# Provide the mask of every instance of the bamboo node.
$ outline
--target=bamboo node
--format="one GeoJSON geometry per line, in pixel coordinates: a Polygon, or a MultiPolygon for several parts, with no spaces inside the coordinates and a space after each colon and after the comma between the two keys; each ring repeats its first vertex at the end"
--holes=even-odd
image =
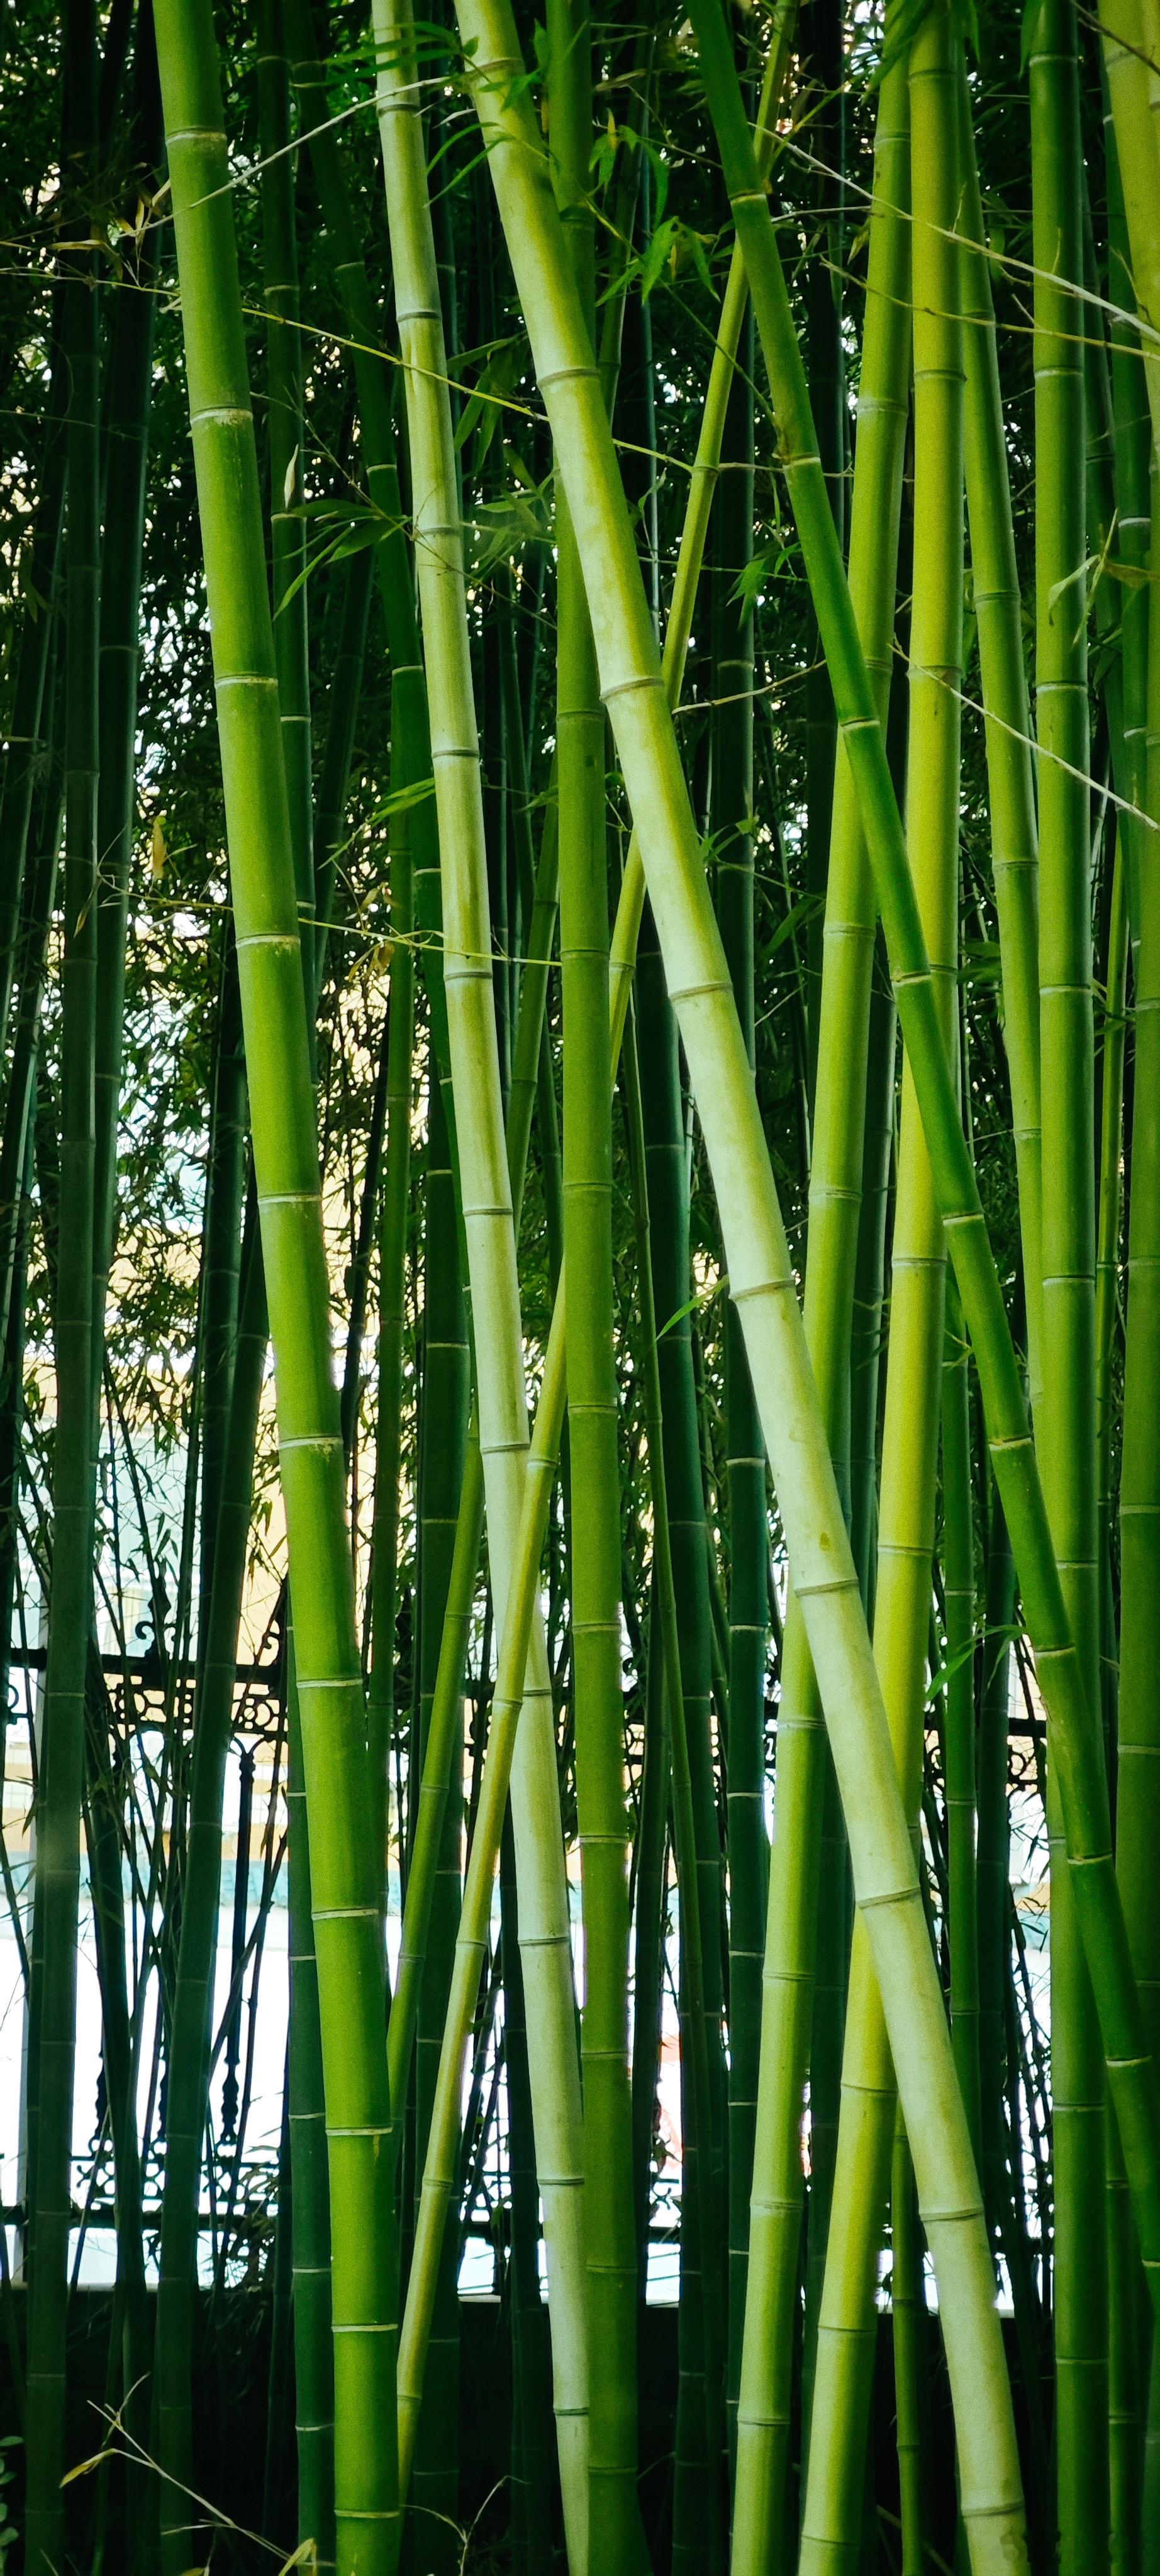
{"type": "Polygon", "coordinates": [[[561,383],[577,380],[600,380],[600,369],[594,364],[577,364],[542,374],[538,378],[541,390],[545,392],[551,387],[561,383]]]}
{"type": "Polygon", "coordinates": [[[796,1284],[789,1273],[743,1285],[736,1285],[730,1282],[729,1291],[731,1301],[736,1305],[750,1298],[783,1293],[789,1291],[796,1295],[796,1284]]]}
{"type": "Polygon", "coordinates": [[[661,690],[664,685],[661,674],[657,672],[629,676],[623,680],[610,682],[600,690],[601,702],[607,705],[611,699],[632,692],[652,689],[661,690]]]}
{"type": "Polygon", "coordinates": [[[729,993],[731,989],[727,979],[715,978],[700,983],[678,987],[669,987],[669,997],[674,1007],[679,1008],[680,1004],[704,997],[719,998],[729,993]]]}
{"type": "Polygon", "coordinates": [[[855,1890],[855,1900],[860,1912],[866,1912],[880,1907],[912,1903],[921,1903],[921,1895],[917,1878],[895,1889],[882,1891],[874,1894],[863,1894],[855,1890]]]}
{"type": "Polygon", "coordinates": [[[312,1921],[316,1924],[329,1921],[360,1920],[379,1920],[380,1908],[374,1904],[369,1906],[312,1907],[312,1921]]]}
{"type": "Polygon", "coordinates": [[[252,414],[249,409],[235,406],[208,406],[190,414],[192,430],[205,423],[247,428],[252,425],[252,414]]]}

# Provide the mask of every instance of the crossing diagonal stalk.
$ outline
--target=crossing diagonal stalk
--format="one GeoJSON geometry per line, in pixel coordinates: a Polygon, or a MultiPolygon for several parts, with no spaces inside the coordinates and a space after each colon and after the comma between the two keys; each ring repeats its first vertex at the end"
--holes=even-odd
{"type": "MultiPolygon", "coordinates": [[[[721,1213],[732,1293],[742,1306],[746,1344],[797,1586],[805,1608],[850,1833],[856,1892],[867,1915],[944,2303],[952,2377],[963,2421],[964,2501],[977,2568],[1023,2564],[1022,2509],[1012,2423],[977,2182],[882,1708],[750,1074],[672,732],[628,514],[566,261],[542,150],[526,97],[512,19],[501,0],[465,0],[458,17],[508,247],[577,533],[607,703],[634,813],[721,1213]]],[[[721,21],[722,42],[738,112],[745,120],[721,21]]],[[[746,127],[745,168],[756,175],[746,127]]]]}

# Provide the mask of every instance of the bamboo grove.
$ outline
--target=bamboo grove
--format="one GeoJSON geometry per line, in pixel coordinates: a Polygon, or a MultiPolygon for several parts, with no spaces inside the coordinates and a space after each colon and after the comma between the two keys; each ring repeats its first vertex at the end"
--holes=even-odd
{"type": "Polygon", "coordinates": [[[1158,2575],[1160,2555],[1160,1257],[1160,7],[1155,0],[710,0],[593,14],[587,0],[367,0],[12,0],[0,19],[2,478],[0,642],[0,2565],[44,2576],[310,2566],[344,2575],[658,2576],[1158,2575]]]}

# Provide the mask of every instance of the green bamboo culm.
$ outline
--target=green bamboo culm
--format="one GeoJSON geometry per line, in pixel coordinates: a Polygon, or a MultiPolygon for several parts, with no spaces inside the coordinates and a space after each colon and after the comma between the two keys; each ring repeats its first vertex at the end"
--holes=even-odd
{"type": "MultiPolygon", "coordinates": [[[[550,1334],[516,1552],[517,1571],[493,1705],[493,1719],[458,1935],[455,1974],[444,2033],[400,2357],[400,2418],[406,2440],[418,2404],[439,2259],[439,2243],[454,2179],[463,2053],[471,2026],[490,1911],[490,1881],[498,1859],[506,1782],[533,1613],[534,1586],[564,1415],[564,1305],[561,1279],[550,1334]]],[[[398,1983],[390,2020],[389,2049],[393,2093],[401,2098],[414,2024],[414,1996],[422,1964],[482,1519],[482,1472],[475,1438],[469,1444],[403,1927],[398,1983]]],[[[683,672],[744,304],[736,264],[725,299],[678,560],[663,664],[664,686],[675,703],[683,672]]],[[[678,1865],[687,1886],[696,1884],[696,1855],[660,1425],[661,1403],[650,1273],[642,1288],[648,1361],[650,1452],[673,1754],[673,1785],[678,1865]]],[[[521,1002],[508,1121],[508,1164],[514,1211],[518,1217],[532,1112],[554,908],[556,850],[553,801],[549,806],[521,1002]]],[[[615,1071],[625,1027],[643,898],[643,874],[635,835],[629,848],[611,944],[609,1070],[615,1071]]],[[[683,1941],[687,1975],[686,2020],[703,2127],[707,2127],[708,2061],[696,1909],[690,1906],[683,1941]]],[[[763,84],[762,114],[770,114],[784,74],[784,44],[778,43],[763,84]]],[[[643,1180],[643,1128],[634,1149],[638,1179],[643,1180]]]]}
{"type": "MultiPolygon", "coordinates": [[[[963,513],[963,361],[958,252],[952,235],[957,201],[957,64],[951,10],[936,0],[911,44],[909,62],[914,360],[914,547],[924,575],[913,598],[909,676],[908,847],[948,1057],[954,1049],[957,948],[963,513]]],[[[909,1827],[918,1839],[935,1520],[946,1246],[910,1069],[904,1072],[891,1264],[891,1313],[883,1435],[874,1644],[909,1827]]],[[[891,2055],[861,1923],[853,1941],[833,2210],[826,2256],[802,2541],[803,2571],[855,2566],[861,2547],[866,2445],[873,2381],[877,2268],[895,2139],[891,2055]]],[[[908,2159],[895,2159],[903,2226],[911,2194],[908,2159]]]]}
{"type": "MultiPolygon", "coordinates": [[[[628,1864],[620,1630],[620,1514],[612,1254],[612,1131],[608,1068],[608,865],[606,841],[605,718],[581,572],[562,488],[557,500],[557,794],[563,1030],[563,1194],[570,1483],[574,1732],[584,1928],[584,1993],[581,2031],[589,2409],[588,2495],[590,2564],[631,2576],[647,2562],[637,2495],[636,2352],[637,2280],[633,2222],[628,2037],[628,1864]]],[[[587,0],[551,0],[547,21],[549,142],[554,185],[589,334],[595,334],[595,240],[589,169],[592,146],[591,28],[587,0]]]]}
{"type": "Polygon", "coordinates": [[[1009,463],[1002,402],[990,267],[981,247],[985,239],[965,57],[960,56],[959,141],[961,176],[960,265],[965,373],[964,465],[989,791],[993,872],[1003,974],[1005,1042],[1010,1080],[1026,1302],[1028,1366],[1032,1411],[1041,1391],[1041,1157],[1037,816],[1022,620],[1022,599],[1013,528],[1009,463]]]}
{"type": "MultiPolygon", "coordinates": [[[[0,833],[9,856],[9,882],[0,898],[0,1041],[11,1039],[10,1013],[18,954],[21,909],[34,809],[34,792],[52,712],[51,649],[57,620],[43,612],[23,618],[12,704],[12,736],[5,760],[0,799],[0,833]]],[[[52,368],[39,463],[38,495],[29,573],[29,596],[52,610],[56,603],[67,466],[66,415],[67,352],[62,287],[55,294],[52,368]]]]}
{"type": "MultiPolygon", "coordinates": [[[[1120,1600],[1118,1723],[1117,1865],[1128,1936],[1153,2052],[1160,2040],[1160,1919],[1154,1866],[1158,1729],[1154,1690],[1158,1629],[1157,1577],[1160,1570],[1160,1454],[1155,1407],[1160,1336],[1160,1208],[1160,898],[1154,833],[1141,833],[1133,988],[1134,1050],[1127,1255],[1128,1289],[1124,1360],[1123,1435],[1119,1496],[1120,1600]]],[[[1154,582],[1147,591],[1145,812],[1160,820],[1160,614],[1154,582]]],[[[1152,467],[1151,563],[1160,558],[1160,477],[1152,467]]]]}
{"type": "MultiPolygon", "coordinates": [[[[137,812],[136,772],[143,552],[156,307],[157,238],[146,238],[138,253],[134,288],[126,286],[116,297],[108,357],[108,442],[100,607],[99,764],[97,808],[96,977],[94,1073],[93,1309],[90,1390],[94,1451],[99,1447],[99,1405],[108,1282],[117,1230],[118,1129],[123,1075],[128,891],[137,812]]],[[[90,1793],[89,1810],[102,1856],[93,1875],[104,1880],[110,1901],[101,1908],[103,2042],[115,2173],[118,2283],[124,2302],[124,2400],[133,2439],[147,2445],[150,2336],[142,2226],[141,2169],[135,2098],[136,2053],[131,2028],[120,1854],[109,1801],[90,1793]]],[[[138,16],[132,94],[132,144],[146,186],[153,185],[160,144],[160,115],[151,9],[138,16]]],[[[145,2515],[144,2477],[134,2477],[141,2521],[145,2515]]]]}
{"type": "MultiPolygon", "coordinates": [[[[118,1115],[121,1098],[129,873],[136,820],[136,744],[140,663],[141,590],[156,304],[156,242],[147,234],[138,254],[135,292],[122,290],[116,298],[108,367],[108,446],[102,556],[100,664],[100,755],[98,791],[97,1024],[95,1069],[94,1270],[94,1376],[103,1356],[104,1309],[116,1232],[118,1115]]],[[[138,20],[134,82],[134,143],[149,183],[158,157],[160,116],[151,10],[145,8],[138,20]]]]}
{"type": "MultiPolygon", "coordinates": [[[[488,1503],[488,1546],[501,1652],[526,1469],[527,1411],[512,1205],[499,1083],[482,794],[463,574],[463,551],[442,318],[409,12],[404,0],[375,0],[377,95],[388,218],[407,399],[416,549],[443,877],[444,965],[462,1215],[466,1238],[476,1360],[479,1443],[488,1503]]],[[[526,2008],[538,2041],[530,2063],[538,2177],[544,2206],[557,2434],[570,2562],[579,2568],[587,2555],[587,2382],[580,2101],[571,1952],[550,1677],[542,1621],[533,1622],[527,1696],[512,1767],[512,1805],[526,2008]]],[[[413,2370],[405,2332],[400,2392],[404,2469],[413,2440],[423,2356],[413,2370]]],[[[436,2206],[450,2187],[451,2139],[436,2141],[436,2206]]],[[[423,2280],[417,2239],[407,2309],[435,2286],[423,2280]]],[[[438,2264],[441,2217],[430,2233],[430,2262],[438,2264]]]]}
{"type": "MultiPolygon", "coordinates": [[[[1152,66],[1155,50],[1150,0],[1100,0],[1098,13],[1128,243],[1130,284],[1144,328],[1141,338],[1154,452],[1160,454],[1160,347],[1156,344],[1160,320],[1160,218],[1155,185],[1155,128],[1152,66]]],[[[1121,280],[1113,281],[1113,296],[1121,280]]]]}
{"type": "Polygon", "coordinates": [[[944,1708],[952,2042],[979,2168],[982,2150],[979,2050],[978,1907],[976,1860],[977,1821],[975,1773],[975,1576],[971,1473],[971,1435],[969,1358],[954,1281],[948,1283],[942,1388],[941,1425],[946,1672],[944,1708]]]}
{"type": "MultiPolygon", "coordinates": [[[[390,2020],[389,2049],[393,2098],[401,2098],[414,2026],[415,1995],[423,1961],[482,1521],[482,1469],[474,1435],[468,1447],[450,1587],[404,1915],[397,1987],[390,2020]]],[[[471,2021],[488,1911],[490,1874],[496,1865],[502,1796],[486,1773],[457,1945],[459,1957],[445,2031],[418,2229],[431,2252],[425,2287],[418,2243],[404,2328],[400,2375],[400,2407],[403,2423],[417,2401],[438,2261],[438,2238],[452,2186],[461,2057],[471,2021]],[[496,1837],[490,1845],[485,1827],[490,1814],[496,1837]]],[[[739,264],[735,260],[725,298],[679,553],[662,668],[671,703],[679,695],[745,300],[739,264]]],[[[555,900],[557,799],[549,800],[521,996],[508,1119],[508,1167],[517,1221],[536,1085],[555,900]]],[[[662,1585],[666,1673],[674,1735],[674,1789],[682,1876],[695,1882],[695,1849],[679,1680],[679,1652],[660,1446],[660,1398],[650,1292],[644,1319],[650,1371],[650,1472],[653,1482],[658,1552],[668,1569],[662,1585]]],[[[643,898],[643,875],[635,836],[629,848],[611,947],[610,1059],[615,1070],[625,1022],[643,898]]],[[[532,1613],[529,1567],[537,1563],[536,1514],[548,1508],[535,1475],[525,1492],[518,1554],[525,1574],[516,1590],[492,1720],[515,1712],[504,1691],[517,1692],[532,1613]]],[[[534,1445],[536,1457],[548,1462],[557,1456],[565,1406],[562,1282],[548,1350],[534,1445]]],[[[684,1952],[697,2002],[689,2008],[698,2098],[708,2104],[706,2038],[695,1923],[687,1923],[684,1952]]],[[[759,122],[770,117],[783,80],[793,10],[785,12],[766,73],[759,122]]],[[[503,1728],[493,1723],[491,1761],[499,1775],[511,1756],[503,1728]]]]}
{"type": "MultiPolygon", "coordinates": [[[[291,73],[298,100],[301,138],[308,148],[344,318],[359,415],[360,444],[369,503],[383,522],[374,554],[391,675],[392,790],[417,785],[432,775],[425,689],[418,645],[414,574],[403,524],[396,455],[391,372],[382,355],[382,335],[334,120],[330,117],[325,74],[308,0],[283,0],[291,73]]],[[[448,1063],[446,1005],[440,971],[440,870],[434,799],[420,798],[406,819],[421,953],[433,967],[426,977],[429,1016],[452,1138],[455,1132],[448,1063]]],[[[404,942],[409,934],[405,913],[399,923],[404,942]]]]}
{"type": "Polygon", "coordinates": [[[288,1954],[290,2010],[288,2074],[291,2170],[292,2278],[296,2449],[298,2474],[298,2543],[314,2543],[320,2576],[334,2566],[334,2372],[325,2122],[317,1966],[311,1918],[309,1837],[292,1627],[287,1639],[288,1808],[288,1954]]]}
{"type": "MultiPolygon", "coordinates": [[[[99,500],[99,319],[96,259],[70,250],[65,302],[69,378],[65,563],[65,926],[62,974],[62,1188],[68,1193],[69,1223],[61,1235],[56,1285],[55,1356],[57,1411],[53,1473],[54,1542],[36,1831],[37,1838],[28,2041],[30,2068],[28,2158],[29,2254],[26,2553],[30,2576],[47,2576],[64,2558],[65,2369],[70,2240],[80,1842],[95,1494],[92,1433],[93,1224],[95,1143],[96,925],[100,575],[99,500]]],[[[90,0],[70,0],[64,31],[63,167],[73,238],[88,238],[96,181],[96,25],[90,0]]]]}
{"type": "Polygon", "coordinates": [[[306,522],[304,518],[302,367],[295,198],[297,157],[291,141],[290,86],[281,0],[261,0],[258,19],[257,84],[267,348],[267,409],[273,627],[285,774],[291,828],[303,974],[309,1019],[313,1020],[315,923],[306,522]]]}
{"type": "Polygon", "coordinates": [[[222,1501],[225,1451],[228,1439],[241,1281],[241,1220],[246,1181],[247,1127],[245,1069],[236,947],[231,919],[222,925],[210,1135],[207,1162],[199,1316],[201,1347],[201,1535],[196,1636],[199,1664],[208,1646],[218,1516],[222,1501]]]}
{"type": "MultiPolygon", "coordinates": [[[[1156,1729],[1154,1682],[1157,1621],[1155,1589],[1160,1552],[1160,1457],[1152,1408],[1157,1375],[1156,1257],[1160,1239],[1154,1190],[1157,1173],[1157,1102],[1160,1097],[1160,907],[1153,835],[1142,836],[1138,884],[1138,928],[1133,995],[1135,1042],[1127,1251],[1128,1283],[1119,1510],[1121,1600],[1117,1751],[1117,1872],[1122,1891],[1128,1939],[1140,1989],[1148,2038],[1154,2050],[1160,2035],[1160,1920],[1155,1883],[1156,1729]]],[[[1145,809],[1154,821],[1160,814],[1160,593],[1148,584],[1145,809]]],[[[1153,2334],[1142,2503],[1146,2576],[1154,2576],[1157,2498],[1160,2494],[1160,2377],[1153,2334]]],[[[1152,465],[1151,562],[1160,561],[1160,475],[1152,465]]],[[[1110,2155],[1110,2180],[1119,2179],[1110,2155]]]]}
{"type": "Polygon", "coordinates": [[[197,0],[162,0],[157,31],[216,690],[257,1184],[276,1374],[280,1462],[288,1536],[310,1849],[330,2172],[335,2386],[336,2565],[350,2576],[392,2576],[399,2544],[395,2401],[396,2307],[392,2133],[384,2040],[385,1982],[336,1390],[333,1384],[311,1069],[256,461],[212,14],[197,0]]]}
{"type": "MultiPolygon", "coordinates": [[[[747,2297],[740,2394],[732,2562],[739,2576],[763,2565],[786,2516],[802,2189],[800,2127],[810,2039],[810,1986],[814,1970],[824,1763],[822,1706],[801,1612],[790,1594],[782,1659],[777,1770],[779,1817],[771,1858],[764,1959],[758,2109],[762,2148],[753,2175],[748,2276],[761,2282],[760,2296],[747,2297]]],[[[851,1408],[851,1347],[859,1249],[875,919],[874,890],[848,755],[840,748],[837,764],[814,1116],[805,1307],[806,1332],[833,1456],[841,1464],[851,1408]]],[[[906,48],[899,46],[881,84],[878,105],[857,447],[851,509],[850,588],[878,707],[886,715],[894,650],[892,603],[896,584],[910,357],[909,103],[906,48]]]]}
{"type": "MultiPolygon", "coordinates": [[[[393,810],[388,826],[392,938],[386,1028],[386,1148],[379,1221],[379,1335],[371,1589],[371,1670],[368,1697],[368,1730],[376,1809],[375,1828],[385,1902],[389,1766],[396,1718],[395,1682],[405,1326],[415,996],[413,819],[404,802],[393,810]]],[[[392,682],[391,790],[403,794],[411,773],[411,678],[392,682]]]]}
{"type": "Polygon", "coordinates": [[[189,1783],[183,1903],[172,1999],[166,2115],[166,2155],[158,2257],[153,2451],[161,2471],[160,2532],[162,2566],[167,2576],[181,2576],[192,2555],[193,2399],[200,2182],[210,2067],[212,2010],[221,1880],[224,1793],[234,1711],[234,1689],[251,1508],[258,1415],[268,1344],[265,1278],[253,1198],[248,1205],[219,1494],[212,1537],[212,1582],[198,1660],[195,1734],[189,1783]]]}
{"type": "MultiPolygon", "coordinates": [[[[806,284],[804,337],[815,422],[832,514],[844,554],[847,540],[849,412],[843,317],[846,302],[845,203],[847,104],[846,12],[842,0],[808,0],[801,17],[803,89],[800,108],[812,135],[814,238],[820,253],[806,284]]],[[[819,2305],[828,2233],[839,2117],[842,2039],[851,1939],[848,1863],[840,1802],[832,1763],[821,1736],[823,1780],[820,1837],[821,1884],[834,1894],[818,1911],[809,2058],[810,2163],[802,2369],[803,2450],[808,2443],[819,2305]]],[[[814,900],[805,929],[808,1095],[811,1125],[819,1084],[818,1054],[838,742],[834,694],[811,603],[805,691],[805,883],[814,900]]],[[[840,1491],[846,1499],[845,1433],[833,1452],[840,1491]]]]}
{"type": "Polygon", "coordinates": [[[641,1088],[661,1418],[665,1502],[675,1599],[682,1723],[689,1764],[693,1845],[678,1857],[683,1953],[694,1935],[689,1916],[696,1903],[703,2032],[694,2044],[688,1959],[683,1960],[681,2010],[688,2044],[682,2053],[682,2217],[674,2487],[674,2551],[680,2566],[704,2565],[720,2547],[723,2527],[724,2391],[724,2074],[721,2043],[721,1876],[711,1757],[712,1614],[705,1530],[705,1504],[691,1325],[690,1193],[676,1019],[669,1000],[654,916],[645,906],[635,990],[641,1048],[641,1088]],[[707,2085],[696,2080],[694,2047],[703,2055],[707,2085]]]}
{"type": "MultiPolygon", "coordinates": [[[[1036,593],[1036,719],[1038,746],[1042,1112],[1042,1406],[1036,1421],[1037,1450],[1069,1620],[1081,1664],[1087,1728],[1096,1762],[1102,1760],[1096,1522],[1093,1056],[1086,628],[1071,599],[1086,553],[1084,360],[1073,288],[1082,280],[1081,167],[1076,13],[1072,0],[1040,0],[1030,19],[1028,48],[1035,273],[1036,593]]],[[[1064,1850],[1064,1826],[1049,1752],[1049,1834],[1052,1844],[1052,2029],[1057,2505],[1062,2576],[1106,2565],[1109,2512],[1106,2445],[1093,2428],[1106,2417],[1107,2293],[1105,2238],[1090,2216],[1104,2194],[1104,2081],[1099,2034],[1064,1850]]]]}
{"type": "MultiPolygon", "coordinates": [[[[769,1865],[764,1807],[768,1535],[763,1446],[737,1312],[730,1307],[726,1321],[726,1406],[730,1549],[728,1739],[729,1965],[728,2256],[729,2261],[727,2398],[733,2424],[739,2387],[760,2031],[762,1940],[769,1865]]],[[[716,503],[715,695],[711,765],[717,914],[749,1057],[754,1058],[754,918],[753,605],[745,571],[752,553],[754,470],[753,338],[751,325],[744,333],[723,442],[724,471],[716,503]]]]}
{"type": "Polygon", "coordinates": [[[523,94],[512,86],[519,59],[510,13],[496,0],[464,2],[459,18],[506,236],[576,528],[601,672],[648,874],[723,1221],[732,1292],[742,1305],[748,1353],[797,1583],[808,1617],[847,1818],[858,1899],[866,1908],[935,2260],[941,2270],[949,2355],[965,2450],[964,2496],[977,2569],[1025,2564],[1018,2468],[981,2208],[915,1871],[837,1491],[812,1379],[751,1079],[659,679],[656,651],[623,495],[585,346],[542,152],[523,94]]]}
{"type": "Polygon", "coordinates": [[[900,2109],[895,2117],[891,2174],[891,2293],[896,2431],[899,2480],[901,2576],[922,2576],[930,2561],[926,2544],[923,2446],[924,2354],[923,2337],[926,2309],[922,2277],[922,2252],[912,2165],[900,2109]]]}
{"type": "MultiPolygon", "coordinates": [[[[311,1046],[324,931],[318,921],[315,880],[306,529],[304,515],[302,357],[296,216],[297,159],[291,140],[290,83],[282,0],[262,0],[258,19],[257,82],[267,348],[268,469],[274,647],[304,990],[311,1046]]],[[[296,2456],[298,2465],[298,2541],[313,2540],[320,2568],[334,2566],[334,2377],[325,2129],[317,1966],[310,1912],[309,1839],[292,1619],[286,1641],[289,1850],[288,1963],[291,1991],[287,2070],[296,2456]]],[[[231,950],[230,1000],[237,982],[236,951],[231,950]]]]}
{"type": "MultiPolygon", "coordinates": [[[[419,1431],[419,1753],[426,1784],[444,1631],[454,1580],[458,1506],[463,1486],[469,1410],[469,1360],[455,1187],[437,1066],[429,1065],[423,1268],[423,1391],[419,1431]]],[[[444,2243],[411,2493],[423,2554],[434,2576],[456,2576],[461,2547],[457,2530],[459,2461],[456,2425],[459,2403],[460,2337],[458,2300],[459,2232],[451,2228],[444,2243]]],[[[451,1626],[459,1641],[455,1737],[442,1770],[442,1817],[415,2043],[415,2164],[421,2174],[436,2088],[441,2042],[453,1969],[455,1929],[461,1901],[463,1632],[453,1612],[451,1626]]],[[[398,2003],[397,1986],[391,2016],[392,2036],[398,2003]]],[[[479,1565],[477,1535],[472,1585],[479,1565]]],[[[406,1889],[410,1904],[413,1859],[406,1889]]]]}
{"type": "MultiPolygon", "coordinates": [[[[393,2101],[405,2094],[444,1835],[452,1766],[462,1727],[461,1688],[483,1531],[484,1492],[477,1426],[473,1411],[465,1451],[429,1714],[425,1728],[422,1774],[414,1813],[398,1964],[388,2033],[388,2054],[393,2101]]],[[[518,1228],[536,1094],[556,910],[557,856],[555,797],[548,804],[522,976],[507,1124],[507,1154],[514,1220],[518,1228]]]]}

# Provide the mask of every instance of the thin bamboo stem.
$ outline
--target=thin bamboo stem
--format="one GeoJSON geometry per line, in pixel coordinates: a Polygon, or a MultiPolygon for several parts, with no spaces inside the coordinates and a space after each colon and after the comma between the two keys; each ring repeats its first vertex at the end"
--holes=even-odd
{"type": "MultiPolygon", "coordinates": [[[[527,1414],[513,1222],[499,1086],[481,787],[464,589],[462,541],[442,321],[408,6],[377,0],[378,109],[408,408],[416,542],[443,872],[444,959],[460,1179],[476,1347],[480,1450],[488,1499],[489,1556],[502,1647],[526,1467],[527,1414]]],[[[582,2149],[572,1970],[550,1682],[541,1622],[533,1627],[529,1701],[514,1756],[512,1790],[525,1986],[539,2041],[531,2067],[540,2187],[545,2206],[557,2426],[570,2558],[580,2567],[587,2548],[587,2407],[581,2191],[582,2149]]],[[[417,2395],[403,2337],[399,2440],[405,2477],[411,2451],[417,2395]]],[[[421,2267],[418,2235],[408,2305],[421,2267]]]]}
{"type": "MultiPolygon", "coordinates": [[[[63,2559],[67,2300],[72,2199],[72,2146],[81,1818],[95,1489],[92,1432],[93,1225],[95,1136],[97,798],[99,751],[99,325],[94,258],[73,252],[65,297],[69,388],[67,443],[65,815],[65,939],[62,971],[61,1180],[70,1211],[58,1252],[55,1311],[56,1430],[53,1470],[53,1547],[48,1650],[38,1791],[29,2047],[36,2057],[34,2124],[30,2132],[26,2552],[30,2576],[47,2576],[63,2559]]],[[[75,233],[80,230],[95,181],[96,31],[90,0],[73,0],[66,17],[63,161],[75,233]]]]}

